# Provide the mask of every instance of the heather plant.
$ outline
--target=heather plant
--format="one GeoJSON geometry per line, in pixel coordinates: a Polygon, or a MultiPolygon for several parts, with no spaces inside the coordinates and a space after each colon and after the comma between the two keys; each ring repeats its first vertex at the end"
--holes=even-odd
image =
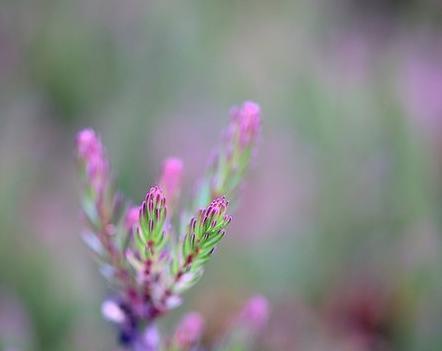
{"type": "MultiPolygon", "coordinates": [[[[77,153],[84,181],[82,204],[86,229],[83,238],[95,254],[102,274],[106,277],[112,287],[113,296],[102,303],[102,315],[117,326],[119,342],[129,350],[169,350],[173,351],[210,349],[207,345],[203,348],[200,342],[204,327],[204,318],[194,311],[183,318],[174,332],[162,337],[157,326],[158,319],[180,305],[185,291],[191,288],[202,276],[206,262],[211,258],[219,243],[223,238],[231,221],[229,201],[236,201],[238,189],[249,167],[260,131],[260,107],[255,103],[248,101],[232,109],[230,122],[222,137],[220,144],[213,154],[203,177],[198,182],[193,197],[181,211],[177,207],[180,195],[183,164],[180,159],[170,158],[164,161],[161,177],[157,185],[151,186],[140,206],[132,206],[116,189],[111,173],[110,164],[99,136],[91,128],[79,131],[76,141],[77,153]]],[[[267,301],[262,297],[253,297],[232,321],[230,330],[219,338],[211,349],[230,350],[245,350],[254,334],[263,327],[268,314],[267,301]]]]}

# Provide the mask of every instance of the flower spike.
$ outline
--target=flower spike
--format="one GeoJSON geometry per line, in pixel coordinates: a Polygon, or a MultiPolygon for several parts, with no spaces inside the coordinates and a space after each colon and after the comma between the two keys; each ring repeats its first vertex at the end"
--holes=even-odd
{"type": "Polygon", "coordinates": [[[191,219],[182,245],[182,260],[181,265],[176,272],[176,284],[175,289],[181,292],[194,284],[201,277],[203,264],[208,260],[215,250],[216,246],[225,235],[225,229],[231,221],[231,216],[226,214],[228,203],[225,197],[219,197],[211,202],[209,206],[204,209],[198,211],[197,215],[191,219]]]}
{"type": "Polygon", "coordinates": [[[163,228],[167,213],[165,196],[162,191],[158,186],[154,186],[148,191],[146,197],[141,206],[139,212],[139,225],[137,238],[139,239],[137,243],[140,251],[143,257],[147,254],[153,255],[157,249],[161,248],[165,238],[165,234],[163,228]]]}

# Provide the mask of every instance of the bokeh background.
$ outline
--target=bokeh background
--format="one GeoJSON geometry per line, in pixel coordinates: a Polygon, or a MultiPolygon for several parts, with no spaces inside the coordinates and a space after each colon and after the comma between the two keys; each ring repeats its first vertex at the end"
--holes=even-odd
{"type": "Polygon", "coordinates": [[[0,4],[0,344],[1,350],[116,350],[112,328],[100,319],[100,300],[110,292],[80,238],[79,182],[73,149],[75,132],[82,127],[95,127],[106,144],[120,188],[137,203],[158,178],[162,159],[173,154],[185,160],[185,184],[189,190],[202,170],[221,129],[227,124],[229,107],[249,98],[262,104],[263,134],[250,178],[243,190],[230,234],[209,265],[202,281],[186,297],[186,303],[163,321],[162,328],[167,329],[186,311],[197,310],[207,318],[207,341],[222,329],[229,317],[249,296],[260,292],[268,297],[273,308],[269,324],[258,343],[257,350],[442,350],[442,216],[442,6],[440,0],[307,0],[279,1],[31,0],[3,0],[0,4]]]}

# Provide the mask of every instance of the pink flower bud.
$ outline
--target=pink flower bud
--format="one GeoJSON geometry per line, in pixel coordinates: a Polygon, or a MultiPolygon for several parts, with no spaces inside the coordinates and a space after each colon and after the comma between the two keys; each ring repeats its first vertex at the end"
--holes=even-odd
{"type": "Polygon", "coordinates": [[[100,153],[102,148],[99,138],[96,134],[94,130],[90,129],[84,129],[78,133],[76,139],[77,149],[78,153],[81,158],[85,159],[89,158],[95,154],[100,153]]]}
{"type": "Polygon", "coordinates": [[[235,135],[238,135],[239,141],[241,147],[247,147],[251,145],[256,139],[258,135],[260,128],[260,119],[261,111],[260,107],[257,103],[250,101],[245,101],[240,107],[236,107],[232,108],[231,113],[233,119],[230,127],[227,132],[227,138],[230,139],[235,135]]]}
{"type": "Polygon", "coordinates": [[[157,186],[152,186],[148,192],[145,199],[142,204],[139,211],[139,220],[142,227],[145,230],[152,232],[157,228],[162,227],[166,218],[167,213],[166,204],[166,200],[164,195],[161,189],[157,186]]]}
{"type": "Polygon", "coordinates": [[[255,330],[261,329],[267,322],[269,315],[269,304],[267,299],[261,295],[257,295],[249,299],[241,312],[240,317],[241,322],[247,324],[245,325],[255,330]]]}
{"type": "Polygon", "coordinates": [[[209,206],[206,210],[207,217],[210,223],[211,222],[212,222],[212,226],[216,226],[222,222],[226,225],[229,223],[231,219],[230,216],[226,215],[227,207],[229,203],[228,202],[224,196],[223,196],[213,200],[209,206]]]}
{"type": "Polygon", "coordinates": [[[165,207],[165,202],[166,200],[164,195],[161,189],[157,186],[152,186],[146,195],[145,201],[147,206],[147,209],[151,212],[152,216],[156,214],[156,210],[160,210],[165,207]]]}
{"type": "Polygon", "coordinates": [[[162,174],[160,182],[160,187],[164,190],[165,196],[170,207],[174,204],[178,197],[180,192],[182,178],[183,168],[183,163],[180,159],[176,158],[169,158],[164,161],[163,166],[162,174]]]}
{"type": "Polygon", "coordinates": [[[216,227],[226,227],[231,221],[231,217],[228,215],[226,215],[227,208],[229,203],[224,196],[215,199],[210,203],[208,207],[204,209],[199,211],[196,219],[192,219],[190,223],[190,229],[196,229],[200,233],[213,229],[216,227]]]}
{"type": "Polygon", "coordinates": [[[84,163],[87,176],[90,184],[96,193],[102,192],[109,178],[109,166],[102,143],[96,133],[91,129],[84,129],[78,133],[76,138],[77,150],[79,157],[84,163]]]}
{"type": "Polygon", "coordinates": [[[176,331],[175,336],[175,341],[180,348],[188,348],[198,342],[201,337],[204,327],[204,321],[200,314],[194,312],[186,315],[180,323],[176,331]]]}
{"type": "Polygon", "coordinates": [[[228,204],[228,202],[224,196],[216,198],[212,201],[208,208],[208,212],[211,213],[212,213],[218,216],[220,215],[224,215],[226,211],[228,204]]]}
{"type": "Polygon", "coordinates": [[[139,214],[140,210],[138,206],[134,206],[134,207],[129,208],[126,213],[124,225],[126,229],[126,230],[130,230],[134,227],[133,226],[137,224],[139,220],[139,214]]]}

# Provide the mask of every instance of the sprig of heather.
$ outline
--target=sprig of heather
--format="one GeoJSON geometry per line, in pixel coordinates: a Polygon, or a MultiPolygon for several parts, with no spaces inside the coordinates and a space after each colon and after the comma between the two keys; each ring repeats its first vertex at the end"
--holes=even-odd
{"type": "Polygon", "coordinates": [[[152,259],[158,256],[162,248],[166,242],[166,237],[163,228],[166,218],[167,211],[166,206],[166,199],[162,191],[158,186],[153,186],[148,193],[140,208],[139,219],[139,224],[135,241],[138,251],[138,252],[143,260],[152,259]]]}
{"type": "Polygon", "coordinates": [[[251,101],[246,101],[240,106],[236,106],[231,109],[231,120],[227,128],[222,135],[222,142],[213,154],[205,175],[201,181],[196,193],[196,198],[195,207],[198,208],[205,206],[214,199],[222,195],[234,200],[235,193],[243,178],[250,164],[261,129],[261,110],[259,105],[251,101]]]}
{"type": "MultiPolygon", "coordinates": [[[[178,215],[184,225],[175,232],[172,219],[179,202],[183,164],[179,159],[169,158],[164,162],[162,175],[157,185],[150,188],[140,206],[125,207],[121,196],[116,192],[111,178],[110,165],[100,139],[92,129],[85,129],[77,135],[77,152],[85,180],[84,185],[83,207],[88,230],[86,240],[98,255],[101,263],[112,282],[117,282],[117,295],[105,301],[102,306],[103,315],[119,327],[121,343],[135,350],[157,350],[160,346],[159,335],[154,323],[156,319],[180,304],[182,293],[194,285],[202,275],[205,263],[210,258],[223,237],[232,218],[227,213],[229,203],[225,197],[233,197],[248,167],[260,129],[260,110],[258,105],[252,102],[245,102],[242,106],[232,109],[232,119],[224,135],[223,141],[211,163],[192,203],[194,209],[189,212],[183,211],[178,215]]],[[[177,350],[184,350],[197,342],[197,336],[188,340],[178,331],[174,343],[177,350]]]]}
{"type": "Polygon", "coordinates": [[[166,199],[162,191],[158,186],[154,186],[148,192],[139,210],[139,219],[132,245],[126,250],[126,256],[133,269],[134,275],[136,276],[137,286],[135,294],[142,305],[140,317],[151,321],[163,314],[168,310],[176,306],[180,301],[179,297],[171,293],[167,293],[167,287],[170,280],[168,267],[172,258],[171,254],[172,236],[168,229],[167,218],[167,206],[166,199]]]}
{"type": "Polygon", "coordinates": [[[170,288],[171,291],[180,293],[186,290],[196,283],[203,273],[203,266],[213,253],[217,245],[224,236],[226,232],[226,228],[233,218],[226,214],[228,202],[224,197],[219,197],[212,201],[209,206],[198,211],[197,215],[191,218],[181,245],[181,252],[178,253],[172,264],[172,274],[174,278],[173,284],[170,288]]]}
{"type": "Polygon", "coordinates": [[[128,286],[132,285],[127,269],[124,257],[122,253],[123,237],[121,230],[121,220],[123,209],[123,199],[114,189],[110,173],[110,164],[106,155],[105,149],[98,135],[91,129],[86,129],[78,133],[76,140],[77,154],[83,176],[84,189],[82,202],[83,206],[83,212],[87,229],[83,236],[84,240],[97,255],[101,263],[101,271],[112,282],[118,283],[122,286],[128,286]]]}

